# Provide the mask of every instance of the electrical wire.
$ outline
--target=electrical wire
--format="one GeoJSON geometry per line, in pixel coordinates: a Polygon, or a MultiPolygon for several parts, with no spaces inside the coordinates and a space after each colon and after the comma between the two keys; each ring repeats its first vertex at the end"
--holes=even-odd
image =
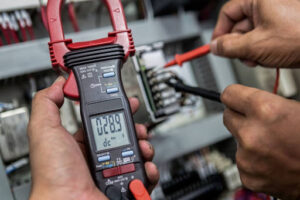
{"type": "Polygon", "coordinates": [[[17,22],[21,31],[22,40],[25,42],[26,40],[27,42],[27,37],[26,28],[25,30],[26,26],[25,21],[23,20],[19,11],[15,11],[15,16],[17,20],[17,22]]]}
{"type": "Polygon", "coordinates": [[[18,37],[16,31],[11,28],[9,28],[10,33],[15,43],[19,43],[20,42],[18,37]]]}
{"type": "Polygon", "coordinates": [[[9,26],[11,30],[12,34],[12,36],[15,42],[18,43],[20,42],[20,39],[18,35],[19,28],[20,28],[17,22],[16,18],[14,14],[10,14],[12,15],[9,15],[9,21],[10,19],[9,24],[10,24],[9,26]]]}
{"type": "Polygon", "coordinates": [[[6,44],[11,44],[12,42],[10,36],[10,34],[8,30],[8,26],[5,19],[4,15],[2,15],[4,14],[0,15],[0,31],[2,32],[5,39],[6,44]]]}
{"type": "Polygon", "coordinates": [[[30,27],[27,27],[27,30],[29,34],[31,40],[34,40],[35,38],[35,36],[32,26],[28,26],[30,27]]]}
{"type": "Polygon", "coordinates": [[[7,44],[11,44],[12,43],[10,37],[8,30],[5,28],[0,27],[1,32],[2,32],[4,37],[7,44]]]}
{"type": "Polygon", "coordinates": [[[24,20],[26,25],[26,29],[29,34],[30,38],[30,40],[34,40],[35,39],[35,35],[33,29],[33,27],[31,26],[33,26],[31,18],[28,12],[24,10],[19,11],[21,12],[21,15],[24,20]]]}

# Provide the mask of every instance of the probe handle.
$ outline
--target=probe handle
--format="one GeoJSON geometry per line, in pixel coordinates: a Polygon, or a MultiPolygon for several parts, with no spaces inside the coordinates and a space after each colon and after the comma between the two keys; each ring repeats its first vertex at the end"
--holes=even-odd
{"type": "Polygon", "coordinates": [[[180,66],[182,66],[183,63],[187,61],[193,60],[194,59],[208,54],[209,52],[210,54],[210,45],[208,44],[203,46],[202,46],[198,48],[183,54],[178,54],[176,55],[174,60],[171,61],[165,65],[165,68],[168,67],[178,64],[180,66]]]}

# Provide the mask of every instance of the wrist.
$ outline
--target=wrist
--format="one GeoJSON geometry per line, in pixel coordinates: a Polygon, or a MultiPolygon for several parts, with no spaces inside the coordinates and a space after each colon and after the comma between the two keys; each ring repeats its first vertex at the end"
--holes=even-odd
{"type": "Polygon", "coordinates": [[[29,200],[41,200],[39,199],[48,200],[54,200],[52,199],[59,200],[67,200],[65,199],[72,200],[108,200],[106,196],[95,187],[96,188],[88,188],[83,191],[82,190],[80,191],[73,188],[62,188],[56,189],[42,188],[33,188],[30,195],[29,200]]]}

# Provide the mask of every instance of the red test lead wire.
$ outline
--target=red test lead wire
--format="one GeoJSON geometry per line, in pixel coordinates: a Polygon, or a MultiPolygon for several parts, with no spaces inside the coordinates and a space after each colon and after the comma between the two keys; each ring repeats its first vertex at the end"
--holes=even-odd
{"type": "Polygon", "coordinates": [[[177,65],[182,66],[183,63],[187,61],[189,61],[196,58],[207,55],[211,51],[210,49],[210,45],[208,44],[203,46],[202,46],[198,48],[188,52],[180,55],[178,54],[176,55],[174,60],[171,61],[164,66],[164,68],[170,67],[177,64],[177,65]]]}

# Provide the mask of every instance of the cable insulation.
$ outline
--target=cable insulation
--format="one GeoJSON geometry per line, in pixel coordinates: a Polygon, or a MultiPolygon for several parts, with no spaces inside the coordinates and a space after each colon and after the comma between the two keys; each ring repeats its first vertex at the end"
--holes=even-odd
{"type": "Polygon", "coordinates": [[[203,97],[204,98],[217,102],[222,103],[221,100],[221,94],[217,92],[208,90],[202,88],[194,87],[189,86],[182,83],[176,82],[178,83],[174,83],[170,81],[168,81],[167,84],[172,87],[177,91],[184,92],[192,94],[203,97]]]}

